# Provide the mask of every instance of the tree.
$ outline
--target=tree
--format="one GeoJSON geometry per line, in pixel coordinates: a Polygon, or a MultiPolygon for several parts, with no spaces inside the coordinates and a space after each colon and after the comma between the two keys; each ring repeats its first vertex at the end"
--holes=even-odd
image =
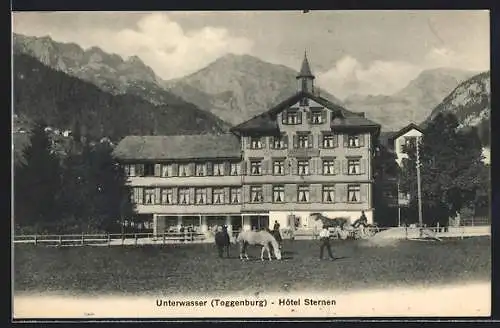
{"type": "MultiPolygon", "coordinates": [[[[447,226],[449,217],[454,217],[462,209],[476,203],[483,187],[489,183],[485,181],[484,166],[482,162],[481,143],[476,129],[458,130],[458,122],[454,114],[448,113],[441,113],[432,120],[424,131],[419,150],[420,157],[421,187],[423,218],[423,223],[433,225],[438,224],[447,226]]],[[[410,207],[413,212],[417,209],[416,194],[416,147],[408,147],[406,151],[409,157],[403,164],[401,180],[402,189],[411,194],[412,201],[410,207]]]]}
{"type": "Polygon", "coordinates": [[[378,145],[377,150],[373,158],[374,172],[373,197],[373,205],[375,209],[375,219],[378,224],[384,226],[392,226],[396,224],[397,220],[397,180],[399,172],[399,167],[396,161],[396,155],[392,152],[382,145],[378,145]]]}
{"type": "Polygon", "coordinates": [[[30,138],[30,143],[23,153],[24,162],[19,164],[15,169],[15,188],[14,192],[15,204],[15,220],[17,225],[26,227],[31,225],[35,230],[44,229],[51,229],[54,224],[57,223],[59,210],[57,201],[57,197],[61,187],[60,178],[61,170],[59,160],[52,150],[52,146],[51,141],[45,130],[46,124],[40,121],[34,124],[30,138]]]}

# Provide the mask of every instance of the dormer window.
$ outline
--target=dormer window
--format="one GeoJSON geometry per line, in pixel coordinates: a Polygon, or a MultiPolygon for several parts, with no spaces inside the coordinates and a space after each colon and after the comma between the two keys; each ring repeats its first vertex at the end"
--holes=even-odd
{"type": "Polygon", "coordinates": [[[324,124],[323,115],[322,111],[311,111],[311,123],[314,124],[324,124]]]}
{"type": "Polygon", "coordinates": [[[298,110],[290,109],[282,113],[283,117],[282,122],[283,124],[292,125],[301,124],[302,122],[302,118],[301,114],[298,110]]]}
{"type": "Polygon", "coordinates": [[[288,145],[288,138],[286,135],[282,135],[278,137],[273,137],[273,141],[271,145],[273,149],[286,149],[288,145]]]}
{"type": "Polygon", "coordinates": [[[262,147],[262,141],[260,137],[250,137],[250,148],[253,149],[261,149],[262,147]]]}
{"type": "Polygon", "coordinates": [[[348,135],[348,147],[358,147],[360,146],[359,137],[358,135],[348,135]]]}

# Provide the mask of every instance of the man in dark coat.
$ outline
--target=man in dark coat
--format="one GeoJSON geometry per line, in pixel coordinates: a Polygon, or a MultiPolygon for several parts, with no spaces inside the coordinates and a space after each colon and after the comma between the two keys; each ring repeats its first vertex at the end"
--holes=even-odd
{"type": "Polygon", "coordinates": [[[279,245],[280,249],[282,248],[282,241],[283,241],[281,236],[280,229],[280,225],[276,220],[274,224],[272,233],[279,245]]]}
{"type": "Polygon", "coordinates": [[[224,252],[224,248],[226,248],[226,257],[229,258],[229,254],[230,238],[227,230],[227,226],[223,226],[222,229],[219,229],[215,236],[215,241],[218,251],[219,257],[222,258],[224,252]]]}

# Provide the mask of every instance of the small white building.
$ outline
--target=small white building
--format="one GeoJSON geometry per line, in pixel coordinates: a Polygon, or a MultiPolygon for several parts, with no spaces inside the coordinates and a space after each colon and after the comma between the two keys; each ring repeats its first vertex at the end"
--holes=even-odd
{"type": "Polygon", "coordinates": [[[387,140],[387,144],[389,148],[393,150],[397,157],[396,161],[400,167],[404,158],[408,158],[408,155],[404,151],[404,146],[412,143],[416,143],[418,138],[421,138],[423,134],[423,131],[420,127],[413,123],[412,123],[397,131],[390,134],[387,140]]]}

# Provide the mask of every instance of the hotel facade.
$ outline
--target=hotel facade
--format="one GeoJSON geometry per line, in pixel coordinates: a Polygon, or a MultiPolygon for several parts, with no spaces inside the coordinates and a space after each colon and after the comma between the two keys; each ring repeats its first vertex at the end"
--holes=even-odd
{"type": "Polygon", "coordinates": [[[372,156],[381,126],[365,118],[363,113],[351,112],[319,96],[314,89],[314,77],[305,56],[300,72],[297,78],[297,93],[268,110],[232,128],[229,134],[216,135],[146,136],[126,136],[115,148],[114,155],[123,166],[126,173],[137,213],[151,223],[155,234],[179,229],[181,225],[190,226],[202,232],[225,223],[231,230],[271,228],[276,220],[283,227],[310,228],[317,224],[309,215],[319,213],[331,218],[342,216],[354,220],[360,217],[362,209],[369,221],[373,221],[372,194],[372,156]]]}

